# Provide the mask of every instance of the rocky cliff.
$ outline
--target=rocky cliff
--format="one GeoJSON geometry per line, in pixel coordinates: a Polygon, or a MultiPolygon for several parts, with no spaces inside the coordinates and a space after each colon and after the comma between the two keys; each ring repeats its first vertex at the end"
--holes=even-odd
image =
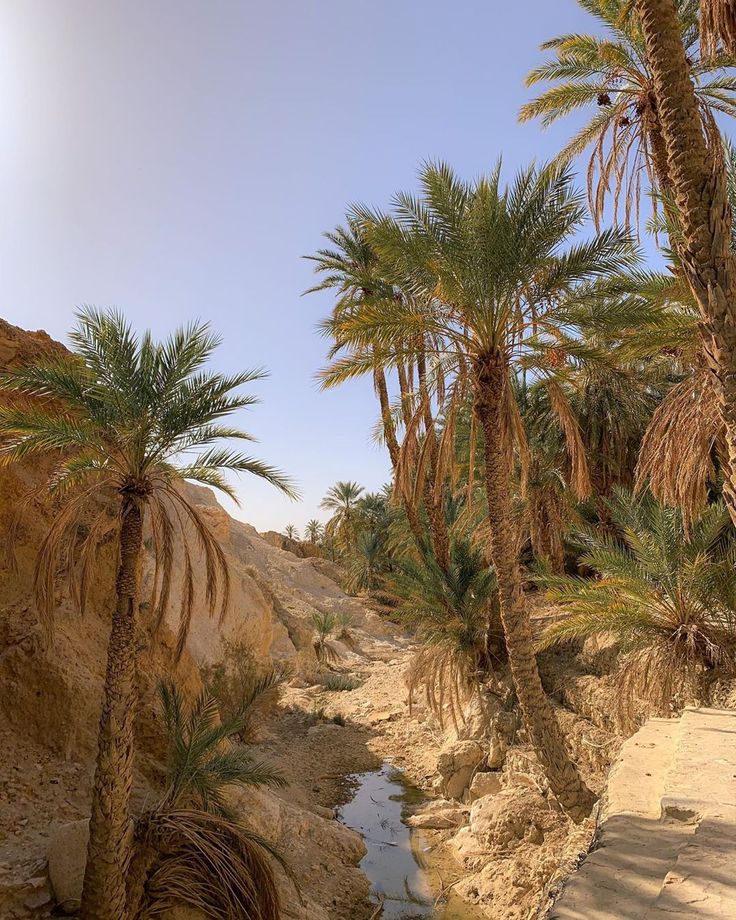
{"type": "MultiPolygon", "coordinates": [[[[33,599],[32,583],[35,555],[57,509],[35,488],[43,482],[43,470],[36,464],[0,468],[0,552],[4,554],[13,522],[18,519],[15,566],[6,555],[0,556],[0,745],[0,915],[4,917],[45,916],[53,905],[47,874],[47,854],[57,826],[83,818],[87,813],[116,563],[114,540],[101,547],[87,608],[83,617],[59,579],[55,627],[50,637],[42,629],[33,599]]],[[[207,489],[191,487],[190,499],[199,506],[226,553],[231,573],[231,594],[223,621],[207,615],[203,597],[199,595],[187,649],[180,663],[174,666],[173,651],[179,598],[174,590],[165,628],[155,637],[142,628],[141,684],[143,699],[137,727],[139,751],[138,799],[149,795],[162,747],[155,702],[155,685],[162,675],[176,671],[177,681],[193,689],[200,684],[200,667],[218,662],[225,642],[246,644],[257,659],[290,659],[307,667],[312,659],[313,612],[338,609],[349,613],[359,629],[380,634],[380,620],[340,590],[319,560],[299,557],[261,538],[255,529],[228,516],[207,489]]],[[[304,849],[330,854],[337,865],[351,864],[361,857],[361,839],[323,817],[270,802],[270,794],[262,794],[259,808],[289,814],[295,850],[304,849]]],[[[0,320],[0,366],[31,360],[41,353],[62,349],[43,332],[28,333],[0,320]]],[[[141,619],[145,624],[153,578],[153,562],[146,550],[141,597],[141,619]]],[[[295,906],[293,916],[311,917],[308,887],[304,906],[295,906]]]]}

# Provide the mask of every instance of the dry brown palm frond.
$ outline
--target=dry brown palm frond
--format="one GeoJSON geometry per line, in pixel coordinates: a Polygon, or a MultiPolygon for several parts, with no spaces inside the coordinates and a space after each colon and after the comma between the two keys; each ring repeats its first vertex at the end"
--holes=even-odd
{"type": "Polygon", "coordinates": [[[151,604],[153,612],[152,625],[154,633],[159,630],[163,622],[169,603],[171,588],[174,559],[174,541],[173,524],[160,496],[155,496],[151,506],[152,513],[150,519],[154,551],[154,566],[153,585],[151,595],[151,604]]]}
{"type": "Polygon", "coordinates": [[[415,693],[419,688],[423,688],[426,704],[438,721],[440,728],[444,729],[445,716],[448,711],[456,732],[465,721],[464,713],[468,703],[479,691],[479,684],[477,680],[478,664],[466,656],[458,655],[457,650],[448,645],[426,646],[413,656],[406,678],[409,697],[409,711],[412,712],[415,693]]]}
{"type": "Polygon", "coordinates": [[[281,906],[270,860],[275,859],[283,865],[283,861],[268,842],[237,824],[221,817],[198,811],[183,810],[153,816],[149,833],[160,855],[147,881],[145,906],[139,915],[140,919],[159,917],[175,907],[187,906],[214,920],[281,920],[281,906]]]}
{"type": "Polygon", "coordinates": [[[176,488],[164,483],[152,496],[150,520],[155,561],[152,598],[154,631],[161,627],[169,602],[174,558],[174,530],[178,530],[182,537],[180,551],[183,561],[181,601],[175,656],[178,661],[183,653],[191,623],[196,596],[195,589],[194,569],[189,542],[186,537],[187,528],[192,527],[204,562],[204,589],[207,608],[212,612],[219,605],[219,621],[224,618],[229,598],[230,581],[227,560],[219,542],[196,507],[176,488]]]}
{"type": "Polygon", "coordinates": [[[450,397],[448,401],[445,421],[439,443],[437,465],[435,473],[434,495],[436,501],[440,500],[448,477],[454,478],[456,470],[454,462],[454,451],[456,428],[459,407],[465,398],[465,386],[463,380],[459,379],[453,384],[450,397]]]}
{"type": "Polygon", "coordinates": [[[708,499],[708,488],[716,479],[714,460],[722,440],[722,421],[712,376],[704,369],[698,369],[687,378],[672,388],[654,414],[642,441],[636,471],[636,490],[642,490],[648,482],[651,492],[660,502],[680,508],[686,528],[705,506],[708,499]]]}
{"type": "MultiPolygon", "coordinates": [[[[85,522],[93,498],[100,493],[99,483],[95,485],[85,489],[65,503],[55,516],[42,542],[36,557],[33,581],[34,598],[44,632],[49,636],[52,630],[56,604],[55,589],[55,578],[61,567],[62,560],[69,551],[71,543],[75,543],[79,525],[85,522]]],[[[73,580],[72,567],[68,572],[73,580]]],[[[18,529],[13,530],[15,536],[18,529]]]]}
{"type": "Polygon", "coordinates": [[[700,38],[701,54],[703,58],[712,60],[716,58],[721,46],[727,55],[736,56],[736,0],[700,0],[700,38]]]}
{"type": "Polygon", "coordinates": [[[518,403],[510,387],[506,386],[507,408],[509,416],[511,433],[517,452],[520,471],[520,483],[522,495],[525,493],[531,460],[531,454],[524,424],[518,403]]]}
{"type": "Polygon", "coordinates": [[[579,423],[563,391],[558,382],[551,380],[546,383],[546,388],[549,395],[551,407],[555,414],[564,435],[567,454],[569,458],[571,471],[570,486],[579,499],[585,499],[591,494],[592,488],[586,452],[579,423]]]}
{"type": "Polygon", "coordinates": [[[404,436],[401,445],[395,473],[395,481],[403,495],[410,497],[416,507],[415,483],[420,480],[417,471],[420,461],[417,456],[419,441],[419,432],[424,416],[424,407],[420,404],[413,411],[405,428],[404,436]]]}

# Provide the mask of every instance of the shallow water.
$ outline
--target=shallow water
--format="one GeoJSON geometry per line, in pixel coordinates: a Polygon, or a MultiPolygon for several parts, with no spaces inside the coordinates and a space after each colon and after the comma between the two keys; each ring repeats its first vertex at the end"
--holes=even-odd
{"type": "Polygon", "coordinates": [[[418,847],[412,847],[412,832],[402,819],[410,805],[419,803],[424,797],[420,790],[410,784],[403,775],[386,763],[381,770],[357,775],[358,785],[353,799],[339,810],[342,822],[363,835],[368,852],[359,865],[371,882],[376,902],[384,897],[382,920],[416,920],[420,918],[441,918],[445,920],[476,920],[480,915],[455,897],[447,904],[435,906],[429,879],[429,869],[418,847]]]}

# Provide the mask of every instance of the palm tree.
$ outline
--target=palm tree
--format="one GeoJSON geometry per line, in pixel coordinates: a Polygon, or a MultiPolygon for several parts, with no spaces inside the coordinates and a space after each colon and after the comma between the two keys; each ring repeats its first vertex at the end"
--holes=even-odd
{"type": "Polygon", "coordinates": [[[344,547],[349,547],[354,537],[354,523],[356,515],[357,502],[365,489],[357,483],[352,481],[338,481],[335,485],[329,488],[319,507],[334,512],[326,528],[334,532],[344,547]]]}
{"type": "Polygon", "coordinates": [[[357,534],[348,562],[348,568],[345,585],[347,591],[354,594],[375,589],[378,585],[387,562],[386,553],[386,532],[378,531],[362,530],[357,534]]]}
{"type": "Polygon", "coordinates": [[[674,702],[682,705],[694,697],[706,701],[709,678],[736,673],[736,582],[733,577],[733,549],[726,537],[730,522],[722,502],[709,506],[686,532],[680,511],[660,505],[647,495],[638,499],[618,488],[609,503],[615,536],[593,528],[579,535],[584,550],[579,562],[596,572],[597,578],[544,577],[539,580],[550,587],[549,598],[562,606],[570,615],[547,630],[542,639],[542,647],[590,636],[611,635],[618,640],[625,655],[620,698],[626,716],[638,709],[643,700],[654,715],[668,715],[674,702]]]}
{"type": "Polygon", "coordinates": [[[293,541],[297,541],[299,538],[299,534],[297,528],[292,524],[288,524],[285,528],[284,533],[285,537],[289,540],[293,541]]]}
{"type": "Polygon", "coordinates": [[[82,608],[100,538],[114,517],[118,547],[117,601],[112,616],[92,800],[89,847],[82,902],[83,916],[97,920],[125,918],[125,874],[129,853],[129,802],[133,773],[133,719],[135,714],[139,572],[144,526],[150,527],[155,557],[154,627],[162,622],[170,594],[176,528],[182,531],[184,562],[183,604],[176,650],[183,651],[194,602],[194,571],[185,523],[195,535],[203,556],[206,601],[212,610],[219,599],[222,612],[227,601],[228,570],[224,553],[182,488],[186,479],[202,483],[236,497],[224,474],[228,471],[252,473],[291,495],[291,483],[276,469],[218,444],[222,439],[251,437],[221,421],[237,409],[254,403],[254,397],[235,393],[239,387],[264,376],[259,370],[224,376],[202,370],[220,340],[204,325],[190,325],[158,345],[148,333],[139,338],[118,312],[84,308],[70,337],[74,353],[13,370],[0,378],[0,390],[21,397],[0,411],[3,462],[12,463],[36,454],[53,458],[47,493],[62,505],[38,553],[34,583],[38,609],[48,625],[53,615],[55,575],[64,562],[82,608]],[[86,539],[78,546],[76,536],[81,523],[88,524],[86,539]],[[82,570],[77,577],[76,553],[82,570]]]}
{"type": "Polygon", "coordinates": [[[367,307],[342,332],[359,340],[376,340],[387,351],[406,338],[409,330],[424,333],[429,341],[438,342],[436,360],[441,360],[446,372],[454,365],[458,399],[471,390],[474,416],[483,435],[484,475],[490,535],[490,553],[498,578],[502,621],[512,671],[527,730],[560,803],[578,820],[589,811],[592,798],[566,753],[564,740],[551,705],[544,692],[538,672],[516,550],[517,542],[511,504],[512,432],[518,431],[518,409],[512,398],[511,365],[523,355],[529,365],[537,355],[537,367],[549,376],[550,363],[560,363],[559,356],[580,354],[577,338],[566,334],[570,303],[590,290],[591,280],[632,264],[638,259],[629,239],[612,230],[574,246],[564,246],[583,223],[586,215],[581,196],[572,188],[570,175],[564,167],[530,168],[520,172],[508,188],[501,188],[500,164],[491,175],[471,184],[459,180],[445,164],[425,166],[420,175],[422,198],[402,194],[394,197],[395,218],[360,209],[373,244],[418,295],[414,300],[382,304],[380,310],[367,307]]]}
{"type": "Polygon", "coordinates": [[[337,615],[329,611],[315,611],[312,616],[315,633],[313,640],[313,646],[317,660],[320,665],[329,665],[338,659],[338,655],[336,650],[329,640],[338,624],[337,615]]]}
{"type": "MultiPolygon", "coordinates": [[[[347,226],[337,226],[335,230],[324,234],[331,248],[322,248],[314,255],[304,257],[315,263],[315,272],[324,276],[318,284],[308,289],[305,294],[325,290],[336,290],[338,297],[335,309],[338,313],[350,310],[355,304],[365,300],[392,296],[391,287],[382,276],[378,258],[361,229],[358,221],[348,219],[347,226]]],[[[369,347],[356,356],[373,376],[375,390],[379,401],[383,434],[393,467],[398,462],[399,448],[383,361],[374,347],[369,347]]]]}
{"type": "MultiPolygon", "coordinates": [[[[521,108],[520,120],[541,119],[544,128],[570,113],[588,111],[591,116],[558,155],[561,162],[568,162],[590,149],[588,168],[588,191],[591,210],[597,222],[601,222],[607,195],[612,191],[615,221],[622,197],[626,224],[637,222],[643,175],[651,187],[665,192],[672,184],[652,72],[638,18],[625,15],[631,0],[577,0],[603,27],[604,35],[567,34],[544,43],[541,49],[552,52],[553,57],[527,75],[527,85],[532,86],[545,82],[554,84],[521,108]]],[[[724,71],[731,62],[721,54],[698,60],[698,0],[674,0],[676,24],[690,62],[697,104],[704,121],[712,125],[714,113],[736,114],[736,79],[724,71]]]]}
{"type": "Polygon", "coordinates": [[[469,538],[461,537],[453,540],[450,569],[444,572],[430,554],[419,560],[409,558],[399,561],[395,571],[386,577],[380,595],[389,603],[391,612],[416,632],[423,648],[414,655],[408,675],[410,700],[417,689],[423,687],[427,703],[442,725],[447,710],[456,726],[463,719],[463,705],[478,689],[478,675],[488,671],[487,636],[489,609],[496,603],[497,593],[495,573],[486,563],[481,548],[472,546],[469,538]]]}
{"type": "Polygon", "coordinates": [[[306,532],[307,538],[310,543],[315,544],[319,542],[323,533],[323,525],[317,519],[310,519],[306,525],[306,532]]]}
{"type": "Polygon", "coordinates": [[[328,289],[336,290],[338,297],[331,317],[322,324],[322,332],[334,340],[328,356],[332,359],[339,355],[341,371],[339,379],[323,380],[324,386],[333,386],[349,378],[371,373],[380,407],[380,435],[389,452],[398,496],[402,501],[415,542],[422,548],[425,538],[417,506],[420,494],[427,514],[434,551],[442,566],[447,566],[449,540],[444,521],[442,490],[433,486],[438,474],[438,448],[431,402],[426,397],[426,350],[422,337],[415,337],[405,345],[400,361],[394,362],[400,393],[399,419],[391,406],[386,373],[387,361],[375,343],[358,344],[344,341],[340,334],[341,323],[368,303],[375,306],[402,296],[392,279],[386,276],[385,269],[356,216],[348,216],[347,225],[325,234],[332,248],[319,250],[316,255],[306,257],[315,263],[315,271],[324,276],[322,281],[305,293],[328,289]],[[403,443],[398,442],[397,429],[402,423],[404,427],[403,443]],[[416,484],[409,482],[414,474],[419,475],[416,484]],[[426,461],[418,462],[420,450],[426,461]]]}
{"type": "Polygon", "coordinates": [[[731,247],[732,221],[718,132],[707,122],[704,126],[688,59],[683,43],[674,0],[636,0],[634,6],[640,20],[667,152],[671,182],[681,223],[682,237],[678,249],[684,273],[692,289],[700,313],[704,356],[713,375],[725,433],[727,472],[724,481],[724,498],[732,518],[736,523],[736,337],[733,332],[736,327],[736,258],[731,247]]]}
{"type": "Polygon", "coordinates": [[[286,868],[283,859],[265,839],[243,827],[226,794],[234,787],[285,786],[284,777],[269,765],[253,758],[245,747],[231,742],[245,727],[241,715],[221,722],[216,700],[205,691],[188,708],[177,685],[167,681],[158,688],[168,737],[166,789],[155,807],[143,813],[136,822],[134,852],[128,875],[128,909],[130,918],[148,915],[145,908],[155,906],[157,912],[180,904],[203,910],[210,916],[241,916],[255,920],[279,920],[281,909],[270,858],[286,868]]]}

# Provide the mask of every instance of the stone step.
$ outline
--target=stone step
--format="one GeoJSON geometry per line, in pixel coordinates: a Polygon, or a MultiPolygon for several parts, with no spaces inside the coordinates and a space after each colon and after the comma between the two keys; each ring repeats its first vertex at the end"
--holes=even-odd
{"type": "Polygon", "coordinates": [[[595,847],[578,871],[568,880],[562,896],[547,915],[550,920],[638,920],[658,897],[665,877],[675,863],[679,852],[694,830],[680,823],[664,826],[660,823],[662,797],[669,768],[675,750],[678,728],[678,720],[652,719],[624,744],[610,774],[599,817],[599,827],[595,847]]]}
{"type": "Polygon", "coordinates": [[[679,729],[679,719],[650,719],[640,730],[623,744],[618,756],[610,771],[601,809],[600,822],[605,822],[610,816],[629,815],[646,818],[660,819],[661,811],[661,801],[675,751],[679,729]]]}
{"type": "Polygon", "coordinates": [[[568,881],[561,896],[548,915],[549,920],[640,920],[657,899],[666,875],[676,863],[677,855],[692,834],[692,829],[686,826],[661,825],[656,819],[627,815],[609,817],[601,828],[599,845],[586,859],[582,866],[568,881]]]}
{"type": "Polygon", "coordinates": [[[662,818],[696,823],[720,806],[736,806],[736,712],[703,708],[688,708],[683,711],[677,729],[675,750],[668,769],[662,799],[662,818]]]}
{"type": "Polygon", "coordinates": [[[680,850],[674,867],[667,873],[658,896],[642,920],[670,920],[674,917],[684,920],[732,920],[736,915],[736,881],[733,874],[734,855],[736,851],[736,809],[729,809],[732,813],[727,818],[724,814],[703,819],[694,831],[688,843],[680,850]]]}
{"type": "Polygon", "coordinates": [[[691,708],[684,711],[680,723],[675,753],[667,775],[662,803],[662,821],[671,826],[677,823],[694,828],[689,840],[679,852],[675,864],[663,880],[661,891],[644,918],[648,920],[732,920],[736,915],[736,880],[732,871],[736,853],[736,713],[729,711],[691,708]]]}
{"type": "Polygon", "coordinates": [[[651,720],[623,745],[618,759],[612,769],[600,813],[596,845],[579,870],[568,881],[562,895],[547,916],[552,920],[727,920],[736,919],[736,881],[732,869],[736,852],[736,712],[690,707],[676,720],[651,720]]]}

